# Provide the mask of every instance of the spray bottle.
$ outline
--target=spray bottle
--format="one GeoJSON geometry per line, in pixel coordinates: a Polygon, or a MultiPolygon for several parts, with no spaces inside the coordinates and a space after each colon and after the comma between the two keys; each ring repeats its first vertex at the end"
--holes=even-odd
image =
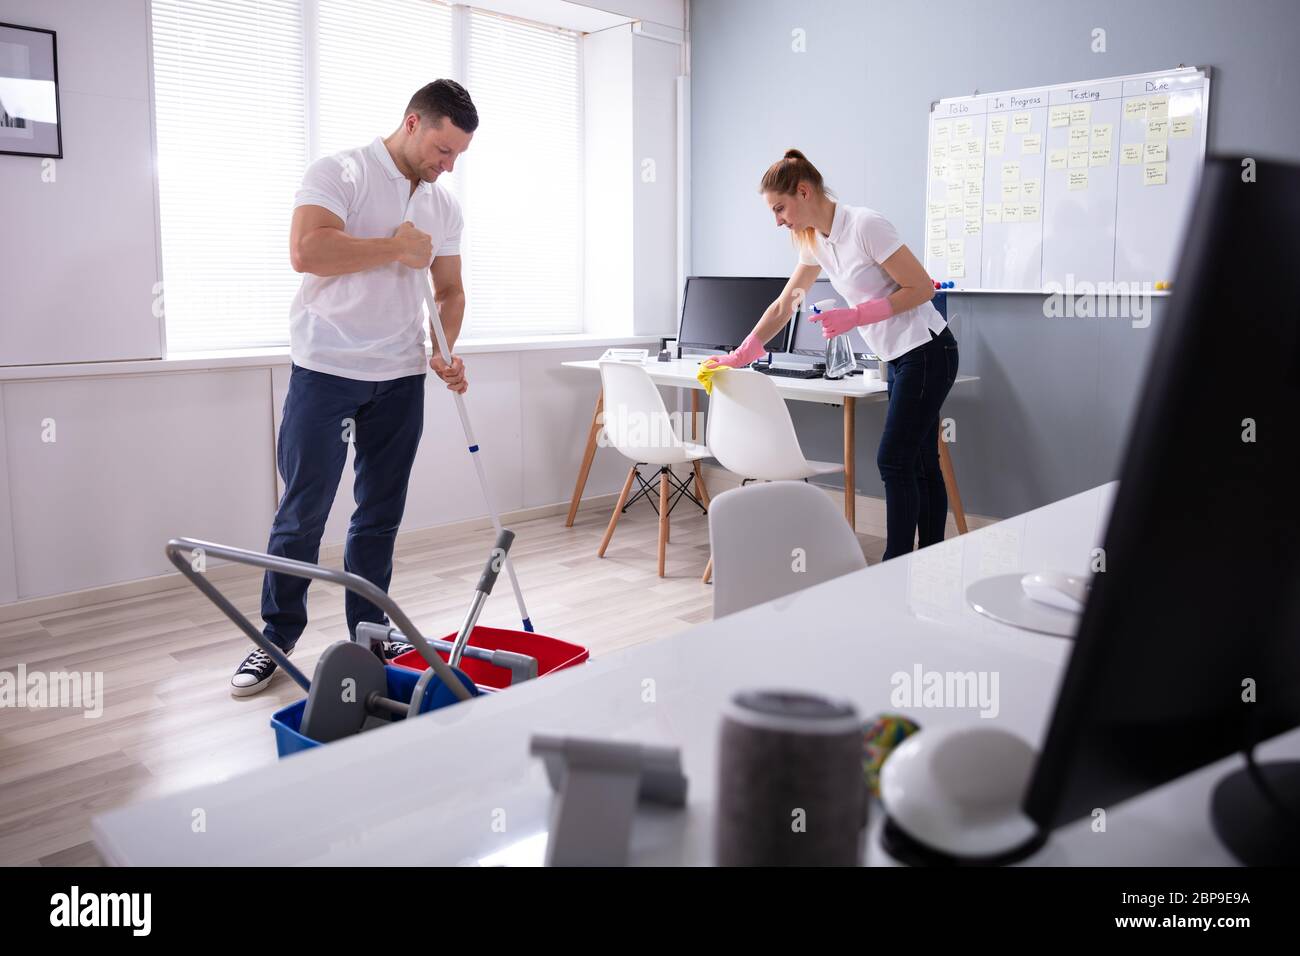
{"type": "MultiPolygon", "coordinates": [[[[847,332],[827,340],[825,363],[826,367],[824,377],[830,380],[840,380],[856,367],[856,359],[847,332]]],[[[838,300],[829,298],[813,303],[813,315],[819,315],[838,306],[838,300]]]]}

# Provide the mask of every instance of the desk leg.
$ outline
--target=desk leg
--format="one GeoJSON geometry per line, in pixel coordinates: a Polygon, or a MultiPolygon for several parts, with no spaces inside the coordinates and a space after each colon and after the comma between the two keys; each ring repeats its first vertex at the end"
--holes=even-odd
{"type": "Polygon", "coordinates": [[[844,454],[844,497],[845,516],[851,528],[856,531],[856,516],[855,449],[855,420],[856,398],[846,396],[843,404],[844,454]]]}
{"type": "Polygon", "coordinates": [[[567,527],[572,527],[589,474],[596,450],[601,426],[600,420],[603,409],[603,388],[595,405],[587,443],[582,464],[579,471],[565,525],[567,527]]]}
{"type": "Polygon", "coordinates": [[[953,514],[959,535],[967,533],[967,522],[948,448],[941,435],[938,444],[939,461],[951,510],[953,514]]]}

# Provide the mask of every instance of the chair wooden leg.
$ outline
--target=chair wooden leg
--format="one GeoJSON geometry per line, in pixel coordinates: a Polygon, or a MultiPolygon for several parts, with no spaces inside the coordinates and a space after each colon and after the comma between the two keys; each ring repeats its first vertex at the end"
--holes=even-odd
{"type": "Polygon", "coordinates": [[[695,460],[693,464],[695,480],[699,496],[706,509],[710,506],[710,500],[703,476],[699,460],[695,460]]]}
{"type": "Polygon", "coordinates": [[[628,475],[598,550],[598,557],[603,557],[614,533],[616,525],[629,495],[637,471],[635,463],[629,471],[628,475]]]}
{"type": "Polygon", "coordinates": [[[669,497],[669,479],[666,471],[661,471],[660,478],[660,502],[658,548],[658,576],[662,578],[665,574],[666,545],[668,541],[669,525],[669,509],[667,505],[669,497]]]}
{"type": "Polygon", "coordinates": [[[702,578],[702,583],[708,584],[711,580],[713,568],[713,559],[711,555],[710,557],[702,578]]]}

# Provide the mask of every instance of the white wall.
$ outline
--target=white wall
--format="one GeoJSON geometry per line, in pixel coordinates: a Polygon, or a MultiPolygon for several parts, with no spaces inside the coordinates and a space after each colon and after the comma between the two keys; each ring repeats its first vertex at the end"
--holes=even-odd
{"type": "MultiPolygon", "coordinates": [[[[0,395],[0,604],[135,580],[171,571],[161,549],[168,538],[185,535],[263,551],[281,490],[275,464],[275,443],[290,368],[284,362],[248,367],[5,381],[0,395]],[[46,441],[45,421],[55,423],[54,442],[46,441]]],[[[603,345],[474,353],[464,356],[471,383],[467,403],[498,510],[508,512],[568,501],[580,463],[600,382],[594,373],[562,368],[562,361],[596,358],[603,345]]],[[[424,435],[411,478],[403,531],[426,528],[483,516],[486,510],[450,394],[431,376],[426,386],[424,435]]],[[[611,494],[622,484],[625,462],[608,450],[596,456],[586,490],[588,496],[611,494]]],[[[353,506],[350,455],[323,540],[326,545],[343,542],[353,506]]]]}
{"type": "Polygon", "coordinates": [[[4,218],[0,241],[0,365],[149,358],[162,355],[161,322],[153,313],[154,284],[160,278],[155,240],[156,226],[146,24],[149,0],[0,0],[0,22],[56,30],[64,159],[56,160],[0,155],[0,204],[4,218]]]}
{"type": "Polygon", "coordinates": [[[634,36],[632,54],[634,119],[632,148],[637,168],[633,193],[634,333],[673,336],[677,329],[678,267],[676,251],[677,233],[677,83],[682,55],[680,45],[642,36],[634,36]]]}

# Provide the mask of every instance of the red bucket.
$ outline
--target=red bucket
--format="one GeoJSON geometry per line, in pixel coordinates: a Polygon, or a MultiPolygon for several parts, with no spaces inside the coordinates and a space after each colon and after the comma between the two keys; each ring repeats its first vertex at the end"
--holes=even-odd
{"type": "MultiPolygon", "coordinates": [[[[481,649],[507,651],[529,656],[538,660],[538,677],[588,661],[589,651],[584,647],[535,633],[482,626],[476,626],[471,633],[468,644],[481,649]]],[[[510,687],[511,673],[508,669],[466,656],[461,658],[460,669],[479,687],[495,690],[510,687]]],[[[417,649],[405,653],[389,661],[393,665],[423,672],[428,665],[417,649]]],[[[457,636],[453,633],[444,639],[453,643],[457,636]]],[[[447,652],[438,651],[445,661],[448,656],[447,652]]]]}

